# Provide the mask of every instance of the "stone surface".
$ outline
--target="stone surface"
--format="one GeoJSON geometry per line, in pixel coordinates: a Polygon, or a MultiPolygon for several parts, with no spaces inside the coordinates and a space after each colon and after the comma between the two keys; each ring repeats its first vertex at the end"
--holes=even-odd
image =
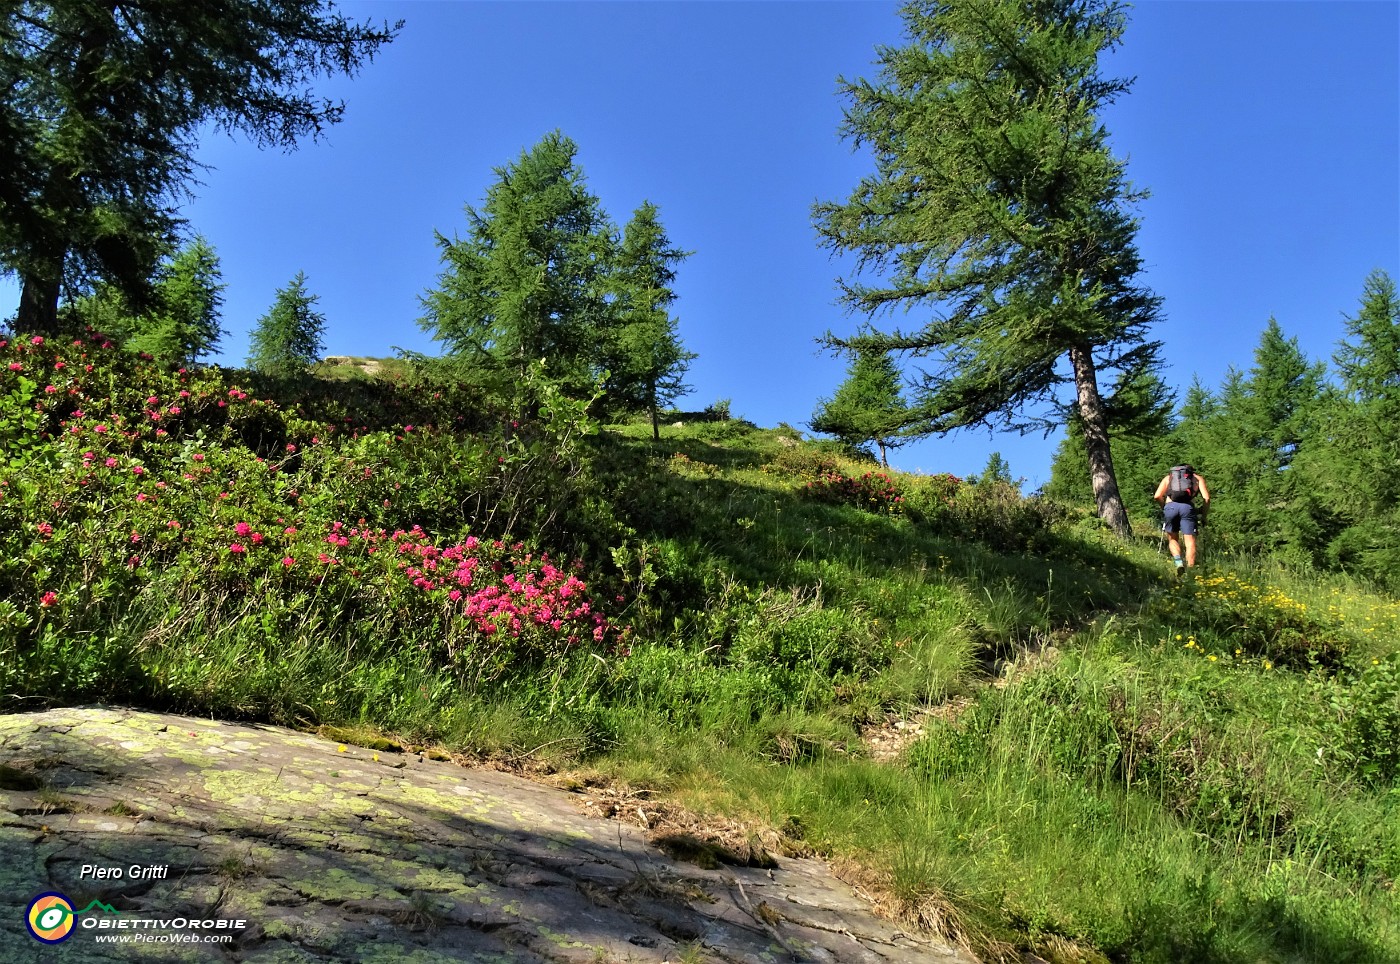
{"type": "Polygon", "coordinates": [[[817,860],[784,857],[768,868],[722,865],[710,869],[666,857],[639,827],[586,814],[577,795],[506,774],[336,743],[295,731],[106,708],[78,708],[0,717],[0,961],[353,961],[539,964],[546,962],[829,962],[833,964],[970,963],[970,957],[926,937],[912,935],[883,920],[817,860]],[[24,922],[30,901],[43,892],[60,892],[75,910],[73,934],[57,949],[31,938],[24,922]],[[222,932],[175,926],[184,921],[246,921],[222,932]],[[231,943],[190,943],[191,938],[231,933],[231,943]]]}

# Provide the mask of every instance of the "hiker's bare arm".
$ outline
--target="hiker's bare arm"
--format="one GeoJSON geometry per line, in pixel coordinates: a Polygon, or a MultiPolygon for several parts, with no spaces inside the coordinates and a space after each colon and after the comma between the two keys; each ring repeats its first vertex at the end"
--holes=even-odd
{"type": "Polygon", "coordinates": [[[1202,498],[1205,503],[1209,503],[1211,497],[1206,482],[1198,473],[1196,476],[1202,498]]]}
{"type": "Polygon", "coordinates": [[[1156,491],[1153,498],[1158,502],[1162,502],[1165,498],[1168,487],[1170,483],[1170,474],[1163,478],[1156,491]]]}

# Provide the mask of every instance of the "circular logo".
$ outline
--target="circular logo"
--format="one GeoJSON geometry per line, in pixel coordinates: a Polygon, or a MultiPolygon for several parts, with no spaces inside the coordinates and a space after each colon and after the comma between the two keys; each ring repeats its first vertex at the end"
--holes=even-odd
{"type": "Polygon", "coordinates": [[[72,934],[74,927],[74,913],[71,904],[63,894],[56,892],[48,892],[39,895],[32,900],[28,906],[26,914],[26,924],[31,935],[38,941],[48,944],[57,944],[67,939],[72,934]]]}

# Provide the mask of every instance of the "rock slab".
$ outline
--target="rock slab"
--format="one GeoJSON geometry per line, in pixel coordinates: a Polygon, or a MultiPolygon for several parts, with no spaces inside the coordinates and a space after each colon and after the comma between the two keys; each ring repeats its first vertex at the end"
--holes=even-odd
{"type": "Polygon", "coordinates": [[[62,961],[437,962],[524,964],[711,962],[870,964],[973,964],[962,952],[881,920],[818,860],[782,857],[774,868],[722,866],[712,870],[672,860],[650,844],[640,828],[581,814],[577,795],[506,774],[341,744],[296,731],[91,706],[0,717],[0,962],[62,961]],[[60,893],[71,910],[71,935],[57,948],[37,942],[26,925],[32,900],[45,892],[60,893]]]}

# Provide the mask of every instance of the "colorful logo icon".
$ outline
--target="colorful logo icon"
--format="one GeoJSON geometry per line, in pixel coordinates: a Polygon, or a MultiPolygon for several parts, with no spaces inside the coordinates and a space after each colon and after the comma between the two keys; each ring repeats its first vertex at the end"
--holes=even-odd
{"type": "Polygon", "coordinates": [[[57,944],[71,936],[75,926],[75,915],[71,904],[64,894],[56,892],[46,892],[35,897],[28,906],[26,914],[26,923],[31,936],[44,944],[57,944]]]}

